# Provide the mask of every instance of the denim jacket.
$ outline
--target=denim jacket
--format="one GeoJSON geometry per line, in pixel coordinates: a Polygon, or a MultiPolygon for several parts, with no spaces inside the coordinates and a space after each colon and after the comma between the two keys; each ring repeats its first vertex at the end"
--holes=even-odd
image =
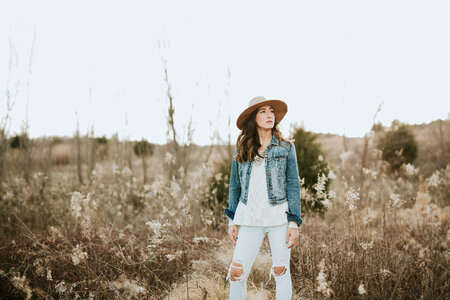
{"type": "MultiPolygon", "coordinates": [[[[287,220],[296,222],[299,226],[302,224],[301,215],[300,188],[300,183],[295,146],[292,142],[281,141],[281,145],[278,145],[278,138],[273,134],[271,142],[266,149],[265,162],[267,190],[270,204],[275,205],[288,201],[289,212],[287,212],[287,220]]],[[[248,161],[241,163],[237,161],[233,158],[231,169],[229,189],[229,207],[224,210],[227,217],[233,220],[237,207],[239,201],[245,204],[247,203],[252,162],[248,161]]],[[[235,149],[234,158],[237,153],[235,149]]]]}

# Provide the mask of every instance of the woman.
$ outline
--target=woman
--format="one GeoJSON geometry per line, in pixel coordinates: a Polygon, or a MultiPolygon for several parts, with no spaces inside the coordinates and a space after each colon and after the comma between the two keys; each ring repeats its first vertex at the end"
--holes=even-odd
{"type": "Polygon", "coordinates": [[[264,237],[267,232],[272,255],[272,264],[270,276],[274,275],[276,282],[276,299],[291,299],[292,293],[292,286],[290,274],[290,248],[298,242],[299,238],[298,226],[302,224],[300,209],[300,185],[295,148],[293,142],[283,138],[277,126],[287,112],[287,104],[280,100],[268,100],[260,96],[250,100],[249,107],[242,112],[237,120],[237,127],[242,130],[238,138],[231,168],[229,191],[229,207],[225,209],[225,213],[229,220],[228,236],[235,247],[233,260],[230,266],[227,278],[230,278],[230,299],[245,299],[247,279],[264,237]]]}

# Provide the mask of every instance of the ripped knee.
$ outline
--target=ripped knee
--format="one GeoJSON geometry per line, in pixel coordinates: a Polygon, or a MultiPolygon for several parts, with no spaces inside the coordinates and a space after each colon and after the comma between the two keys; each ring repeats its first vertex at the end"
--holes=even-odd
{"type": "Polygon", "coordinates": [[[273,267],[273,271],[276,276],[280,276],[285,274],[286,272],[286,267],[284,266],[279,266],[277,267],[273,267]]]}
{"type": "Polygon", "coordinates": [[[244,276],[245,276],[244,267],[241,260],[233,260],[233,261],[230,266],[229,272],[227,278],[228,280],[228,278],[232,281],[239,281],[243,280],[244,276]]]}
{"type": "Polygon", "coordinates": [[[275,278],[279,278],[284,275],[288,272],[287,268],[284,266],[272,266],[270,274],[270,278],[273,274],[275,278]]]}

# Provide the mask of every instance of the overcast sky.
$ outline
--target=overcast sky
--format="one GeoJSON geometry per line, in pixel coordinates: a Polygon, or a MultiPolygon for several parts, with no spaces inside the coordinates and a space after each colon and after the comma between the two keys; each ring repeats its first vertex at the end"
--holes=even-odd
{"type": "Polygon", "coordinates": [[[383,103],[376,120],[388,126],[394,118],[409,123],[420,123],[447,118],[450,108],[450,1],[381,1],[210,1],[0,1],[0,116],[5,117],[6,91],[9,87],[14,105],[11,117],[10,134],[18,132],[28,116],[30,136],[53,135],[73,135],[78,119],[82,133],[92,126],[96,135],[119,133],[120,137],[145,138],[154,143],[166,143],[168,100],[163,61],[166,61],[175,104],[175,116],[178,132],[182,137],[191,116],[194,130],[194,143],[208,144],[215,129],[226,139],[228,133],[227,120],[231,118],[231,135],[233,144],[239,132],[235,125],[236,119],[252,97],[259,96],[287,101],[289,110],[280,127],[286,137],[292,123],[303,124],[307,130],[361,136],[369,131],[375,111],[383,103]]]}

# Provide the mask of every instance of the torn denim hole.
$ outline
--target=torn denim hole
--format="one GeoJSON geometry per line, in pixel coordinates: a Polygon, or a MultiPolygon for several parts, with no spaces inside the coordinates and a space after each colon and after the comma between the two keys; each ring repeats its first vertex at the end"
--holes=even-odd
{"type": "Polygon", "coordinates": [[[278,278],[284,275],[286,275],[286,274],[288,270],[286,266],[272,266],[270,270],[269,280],[270,280],[272,275],[273,275],[276,280],[277,276],[278,278]],[[274,268],[276,268],[277,267],[282,267],[284,268],[281,274],[276,274],[274,270],[274,268]]]}
{"type": "Polygon", "coordinates": [[[230,281],[238,282],[242,281],[245,275],[246,275],[244,266],[242,260],[236,259],[234,259],[230,265],[228,270],[228,274],[227,275],[226,280],[230,279],[230,281]],[[231,273],[232,269],[236,270],[237,269],[241,269],[243,270],[242,274],[238,277],[237,276],[233,276],[235,280],[232,280],[231,277],[231,273]],[[238,264],[240,265],[237,265],[238,264]]]}

